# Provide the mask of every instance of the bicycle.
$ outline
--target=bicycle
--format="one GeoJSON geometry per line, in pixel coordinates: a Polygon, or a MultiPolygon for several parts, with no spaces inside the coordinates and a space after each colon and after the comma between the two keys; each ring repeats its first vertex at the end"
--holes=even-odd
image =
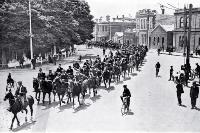
{"type": "Polygon", "coordinates": [[[124,97],[124,100],[122,96],[121,96],[122,101],[122,105],[121,110],[122,115],[126,114],[129,110],[128,109],[128,102],[127,101],[128,97],[124,97]]]}

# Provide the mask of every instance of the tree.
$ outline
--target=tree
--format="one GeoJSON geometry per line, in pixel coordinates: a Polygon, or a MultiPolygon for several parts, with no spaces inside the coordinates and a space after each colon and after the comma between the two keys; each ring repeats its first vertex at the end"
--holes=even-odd
{"type": "Polygon", "coordinates": [[[87,40],[91,40],[93,38],[92,34],[94,26],[93,17],[90,13],[90,9],[88,3],[84,1],[76,0],[68,0],[67,2],[66,0],[66,5],[67,5],[65,10],[68,12],[70,12],[75,20],[79,23],[78,31],[76,32],[80,35],[81,41],[81,43],[85,43],[87,40]]]}

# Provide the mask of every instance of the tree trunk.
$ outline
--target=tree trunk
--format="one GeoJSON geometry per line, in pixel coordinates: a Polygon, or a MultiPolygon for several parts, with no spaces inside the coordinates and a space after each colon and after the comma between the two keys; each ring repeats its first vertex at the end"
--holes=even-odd
{"type": "Polygon", "coordinates": [[[2,48],[2,67],[5,67],[7,64],[7,59],[6,52],[5,48],[2,48]]]}

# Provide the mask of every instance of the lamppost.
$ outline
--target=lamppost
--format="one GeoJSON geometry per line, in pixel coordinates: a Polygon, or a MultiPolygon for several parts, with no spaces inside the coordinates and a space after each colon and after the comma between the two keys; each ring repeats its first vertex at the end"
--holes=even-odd
{"type": "MultiPolygon", "coordinates": [[[[31,0],[29,0],[29,16],[30,30],[30,34],[29,32],[30,40],[30,49],[31,57],[31,61],[33,58],[33,49],[32,40],[33,36],[32,31],[32,25],[31,12],[31,0]]],[[[33,65],[31,62],[31,67],[33,70],[33,65]]]]}

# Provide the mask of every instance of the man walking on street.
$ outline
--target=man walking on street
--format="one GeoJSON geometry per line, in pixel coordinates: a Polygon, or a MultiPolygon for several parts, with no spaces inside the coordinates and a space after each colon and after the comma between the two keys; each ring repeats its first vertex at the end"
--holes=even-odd
{"type": "Polygon", "coordinates": [[[172,80],[174,80],[173,73],[174,69],[173,71],[173,66],[171,66],[170,71],[170,77],[169,81],[172,80]]]}
{"type": "Polygon", "coordinates": [[[180,82],[180,80],[177,80],[178,83],[176,87],[177,89],[177,97],[179,106],[181,106],[182,105],[181,94],[184,93],[183,86],[180,82]]]}
{"type": "Polygon", "coordinates": [[[196,101],[198,97],[199,93],[199,88],[196,83],[196,81],[194,81],[192,86],[191,87],[190,92],[191,104],[192,108],[191,109],[197,108],[196,107],[196,101]]]}
{"type": "Polygon", "coordinates": [[[160,64],[158,61],[156,65],[155,64],[156,72],[156,77],[158,77],[159,70],[161,65],[160,64]]]}

